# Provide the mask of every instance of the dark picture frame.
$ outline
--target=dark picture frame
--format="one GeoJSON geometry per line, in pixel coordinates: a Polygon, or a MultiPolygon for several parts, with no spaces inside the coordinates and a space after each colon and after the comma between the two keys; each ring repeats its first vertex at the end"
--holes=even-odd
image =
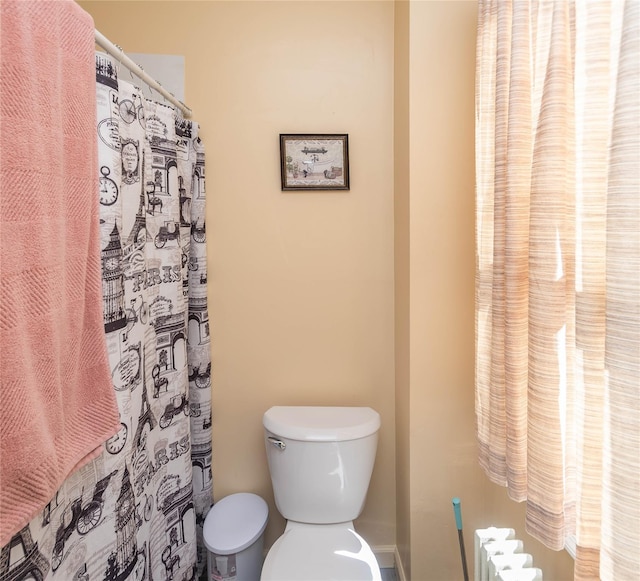
{"type": "Polygon", "coordinates": [[[348,134],[280,134],[281,182],[281,191],[323,191],[350,190],[349,173],[348,134]]]}

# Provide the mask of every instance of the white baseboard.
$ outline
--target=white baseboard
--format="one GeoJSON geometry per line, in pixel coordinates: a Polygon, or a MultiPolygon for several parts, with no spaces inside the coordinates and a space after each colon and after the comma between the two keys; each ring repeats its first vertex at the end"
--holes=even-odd
{"type": "Polygon", "coordinates": [[[380,568],[395,568],[395,557],[396,549],[395,545],[380,545],[378,546],[373,546],[371,547],[380,568]]]}
{"type": "Polygon", "coordinates": [[[394,557],[396,573],[397,573],[398,581],[408,581],[399,553],[396,546],[394,548],[394,557]]]}
{"type": "Polygon", "coordinates": [[[398,581],[409,581],[406,575],[396,545],[382,545],[380,546],[373,546],[372,549],[380,567],[381,568],[395,568],[398,581]]]}

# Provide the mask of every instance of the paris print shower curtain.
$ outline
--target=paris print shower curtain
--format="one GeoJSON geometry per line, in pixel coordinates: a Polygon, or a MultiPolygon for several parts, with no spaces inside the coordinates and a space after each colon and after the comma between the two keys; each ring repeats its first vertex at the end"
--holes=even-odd
{"type": "Polygon", "coordinates": [[[1,549],[0,581],[39,580],[82,581],[192,581],[205,578],[206,559],[202,542],[202,523],[212,501],[210,363],[206,284],[204,154],[196,123],[182,119],[173,108],[146,99],[138,88],[117,78],[116,65],[102,53],[96,55],[102,266],[104,326],[121,424],[120,432],[105,443],[102,455],[69,477],[43,512],[1,549]]]}

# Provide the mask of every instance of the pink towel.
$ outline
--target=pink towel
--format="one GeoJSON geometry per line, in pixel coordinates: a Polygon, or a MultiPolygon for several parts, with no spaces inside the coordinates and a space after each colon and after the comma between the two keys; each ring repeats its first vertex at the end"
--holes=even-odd
{"type": "Polygon", "coordinates": [[[44,507],[70,472],[99,454],[102,443],[120,429],[119,418],[110,375],[103,324],[99,237],[94,25],[90,16],[71,0],[1,0],[0,9],[0,383],[0,547],[44,507]]]}

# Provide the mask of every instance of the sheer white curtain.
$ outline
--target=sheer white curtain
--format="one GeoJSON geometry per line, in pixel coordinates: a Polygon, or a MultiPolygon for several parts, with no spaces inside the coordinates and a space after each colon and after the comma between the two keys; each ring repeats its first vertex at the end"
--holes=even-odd
{"type": "Polygon", "coordinates": [[[640,570],[640,4],[637,0],[480,0],[476,84],[477,216],[476,225],[476,406],[480,461],[492,481],[507,486],[511,499],[527,502],[527,530],[551,548],[561,550],[568,535],[577,535],[576,579],[636,579],[640,570]]]}

